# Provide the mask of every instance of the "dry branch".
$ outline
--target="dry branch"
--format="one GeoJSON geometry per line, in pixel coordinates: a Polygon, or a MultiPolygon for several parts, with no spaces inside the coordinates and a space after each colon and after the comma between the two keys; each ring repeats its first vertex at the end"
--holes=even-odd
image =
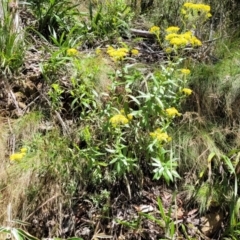
{"type": "Polygon", "coordinates": [[[154,34],[149,32],[149,31],[144,30],[140,30],[132,28],[130,30],[131,33],[139,37],[141,37],[154,38],[155,35],[154,34]]]}

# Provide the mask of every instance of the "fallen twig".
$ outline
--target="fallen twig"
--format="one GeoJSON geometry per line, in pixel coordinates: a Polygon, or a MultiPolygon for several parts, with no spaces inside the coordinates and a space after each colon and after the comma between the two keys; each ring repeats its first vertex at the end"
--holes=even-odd
{"type": "Polygon", "coordinates": [[[155,35],[154,34],[149,32],[149,31],[144,30],[140,30],[132,28],[130,30],[131,33],[137,36],[142,37],[154,38],[155,35]]]}

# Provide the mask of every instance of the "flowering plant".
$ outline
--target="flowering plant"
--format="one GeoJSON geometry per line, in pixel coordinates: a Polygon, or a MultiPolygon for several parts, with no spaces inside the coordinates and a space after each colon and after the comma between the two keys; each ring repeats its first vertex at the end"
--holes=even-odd
{"type": "Polygon", "coordinates": [[[14,153],[11,155],[10,156],[10,160],[13,161],[18,161],[22,160],[25,156],[27,152],[27,148],[24,147],[20,149],[20,152],[14,153]]]}

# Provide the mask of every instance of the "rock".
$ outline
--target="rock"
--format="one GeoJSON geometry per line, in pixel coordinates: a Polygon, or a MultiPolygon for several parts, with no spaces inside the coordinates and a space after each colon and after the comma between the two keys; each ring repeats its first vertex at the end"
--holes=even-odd
{"type": "Polygon", "coordinates": [[[215,211],[210,213],[205,216],[201,217],[201,221],[200,230],[204,235],[210,237],[217,231],[221,228],[221,226],[223,219],[223,213],[219,211],[215,211]]]}

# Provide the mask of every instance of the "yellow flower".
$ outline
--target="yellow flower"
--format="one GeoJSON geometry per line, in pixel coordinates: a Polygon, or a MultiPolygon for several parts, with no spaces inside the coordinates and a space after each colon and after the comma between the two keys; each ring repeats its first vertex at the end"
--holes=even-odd
{"type": "Polygon", "coordinates": [[[169,117],[181,116],[181,115],[176,108],[172,107],[167,109],[166,108],[166,112],[169,117]]]}
{"type": "Polygon", "coordinates": [[[179,34],[175,33],[168,33],[170,34],[166,35],[165,40],[169,41],[170,40],[173,38],[178,37],[179,37],[179,34]]]}
{"type": "Polygon", "coordinates": [[[187,11],[183,9],[181,9],[181,13],[182,15],[186,15],[187,13],[187,11]]]}
{"type": "Polygon", "coordinates": [[[157,129],[153,132],[150,132],[150,136],[160,142],[168,142],[172,140],[172,139],[168,134],[164,132],[159,128],[157,129]]]}
{"type": "Polygon", "coordinates": [[[169,54],[170,53],[174,50],[173,49],[169,47],[165,49],[165,52],[169,54]]]}
{"type": "Polygon", "coordinates": [[[113,47],[109,46],[107,50],[108,55],[113,58],[113,59],[117,61],[119,60],[123,60],[124,57],[126,57],[129,50],[127,48],[123,48],[115,49],[113,47]]]}
{"type": "Polygon", "coordinates": [[[184,88],[183,87],[182,92],[187,95],[191,95],[192,94],[192,90],[188,88],[184,88]]]}
{"type": "Polygon", "coordinates": [[[160,34],[160,28],[158,26],[154,26],[152,27],[151,27],[149,31],[150,31],[150,33],[156,34],[160,34]]]}
{"type": "Polygon", "coordinates": [[[133,115],[129,114],[127,114],[127,118],[131,121],[133,119],[133,115]]]}
{"type": "Polygon", "coordinates": [[[20,149],[21,154],[22,153],[26,153],[27,152],[27,148],[24,147],[20,149]]]}
{"type": "Polygon", "coordinates": [[[210,12],[211,9],[209,5],[201,4],[199,4],[189,3],[188,2],[184,4],[183,7],[187,9],[191,9],[200,11],[205,12],[210,12]]]}
{"type": "Polygon", "coordinates": [[[128,124],[131,119],[127,117],[122,114],[117,114],[115,115],[111,118],[110,118],[109,122],[111,123],[113,127],[116,127],[120,125],[124,125],[128,124]]]}
{"type": "Polygon", "coordinates": [[[125,114],[125,110],[123,109],[120,110],[121,115],[122,115],[126,116],[129,120],[132,120],[133,119],[133,115],[131,114],[126,114],[128,115],[125,114]]]}
{"type": "Polygon", "coordinates": [[[194,35],[190,41],[193,46],[201,46],[202,44],[202,42],[196,37],[194,35]]]}
{"type": "Polygon", "coordinates": [[[176,47],[182,46],[186,46],[188,43],[188,42],[185,38],[181,37],[175,37],[170,40],[170,44],[174,45],[176,47]]]}
{"type": "Polygon", "coordinates": [[[22,160],[22,159],[25,155],[25,153],[15,153],[10,156],[10,160],[14,161],[18,161],[22,160]]]}
{"type": "Polygon", "coordinates": [[[170,26],[172,27],[168,27],[166,30],[167,33],[177,33],[180,29],[180,28],[175,26],[170,26]]]}
{"type": "Polygon", "coordinates": [[[211,16],[210,12],[211,8],[209,5],[202,4],[186,3],[185,3],[182,8],[181,11],[182,15],[187,18],[191,18],[192,16],[199,17],[197,18],[202,17],[206,20],[211,16]]]}
{"type": "Polygon", "coordinates": [[[132,55],[138,55],[139,53],[140,52],[136,49],[132,49],[131,51],[132,55]]]}
{"type": "Polygon", "coordinates": [[[188,69],[181,69],[181,73],[185,75],[189,75],[190,74],[190,70],[188,69]]]}
{"type": "Polygon", "coordinates": [[[197,46],[201,46],[202,44],[200,40],[196,37],[192,35],[194,34],[190,31],[187,31],[187,32],[180,34],[175,33],[173,32],[166,35],[165,40],[171,42],[169,43],[175,47],[179,48],[180,47],[184,47],[189,44],[190,46],[190,43],[193,47],[197,46]]]}
{"type": "Polygon", "coordinates": [[[207,17],[209,18],[213,16],[212,15],[211,13],[207,13],[207,17]]]}
{"type": "Polygon", "coordinates": [[[67,50],[67,55],[70,56],[76,56],[78,53],[77,49],[73,48],[71,48],[67,50]]]}
{"type": "Polygon", "coordinates": [[[129,50],[126,48],[119,48],[118,51],[128,53],[129,50]]]}
{"type": "Polygon", "coordinates": [[[186,3],[185,2],[183,6],[187,8],[191,8],[193,4],[194,5],[195,4],[187,2],[186,3]]]}
{"type": "Polygon", "coordinates": [[[190,31],[188,31],[180,35],[182,36],[182,37],[189,41],[192,39],[192,32],[190,31]]]}

